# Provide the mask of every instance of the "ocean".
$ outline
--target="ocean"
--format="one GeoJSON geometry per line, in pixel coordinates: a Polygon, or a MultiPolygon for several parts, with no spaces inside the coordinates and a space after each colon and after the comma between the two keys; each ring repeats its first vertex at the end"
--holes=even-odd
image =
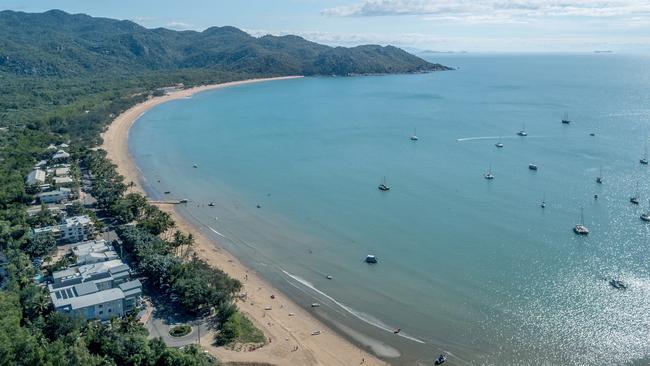
{"type": "Polygon", "coordinates": [[[425,74],[357,77],[312,77],[233,87],[205,92],[155,107],[140,118],[130,131],[129,147],[152,197],[189,199],[179,211],[244,262],[315,315],[352,340],[396,365],[429,365],[437,354],[447,352],[449,365],[644,364],[650,357],[650,270],[648,265],[650,228],[639,216],[650,209],[650,166],[640,164],[650,137],[650,57],[612,54],[441,54],[434,59],[457,70],[425,74]],[[581,221],[581,210],[590,235],[577,237],[571,229],[581,221]],[[363,262],[367,254],[377,255],[379,263],[372,266],[363,262]],[[385,178],[392,190],[382,193],[376,186],[385,178]],[[621,280],[628,289],[614,289],[608,281],[621,280]],[[630,204],[629,197],[639,195],[640,205],[630,204]],[[568,113],[571,124],[561,124],[564,113],[568,113]],[[483,179],[488,169],[496,178],[483,179]],[[602,170],[603,184],[595,183],[602,170]],[[524,128],[528,136],[516,136],[524,128]],[[409,140],[415,132],[420,140],[409,140]]]}

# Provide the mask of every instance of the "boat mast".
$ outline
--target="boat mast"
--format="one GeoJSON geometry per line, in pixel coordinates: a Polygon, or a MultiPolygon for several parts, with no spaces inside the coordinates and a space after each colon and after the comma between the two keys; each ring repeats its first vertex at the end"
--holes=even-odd
{"type": "Polygon", "coordinates": [[[581,207],[581,217],[580,221],[581,225],[585,226],[584,225],[584,218],[583,211],[583,207],[581,207]]]}

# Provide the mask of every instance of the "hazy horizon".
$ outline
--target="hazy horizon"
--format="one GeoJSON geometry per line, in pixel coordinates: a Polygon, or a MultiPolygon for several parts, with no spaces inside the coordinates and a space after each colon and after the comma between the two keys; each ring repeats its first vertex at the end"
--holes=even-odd
{"type": "Polygon", "coordinates": [[[523,0],[507,1],[485,0],[474,1],[378,0],[277,0],[272,3],[259,0],[247,0],[226,4],[213,3],[203,0],[190,0],[182,2],[144,0],[137,2],[118,0],[106,4],[76,0],[47,1],[35,0],[27,4],[12,0],[0,0],[0,10],[36,12],[58,9],[71,13],[84,13],[92,16],[131,20],[148,28],[162,27],[177,30],[203,30],[211,26],[233,25],[257,36],[295,34],[315,42],[331,45],[350,46],[369,43],[385,45],[389,44],[413,50],[485,52],[591,52],[599,50],[628,53],[650,53],[650,1],[618,0],[598,1],[574,0],[523,0]]]}

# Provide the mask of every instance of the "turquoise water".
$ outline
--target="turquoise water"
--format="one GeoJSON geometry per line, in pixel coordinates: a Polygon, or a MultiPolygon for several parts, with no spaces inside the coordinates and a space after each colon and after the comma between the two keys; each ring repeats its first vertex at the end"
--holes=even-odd
{"type": "Polygon", "coordinates": [[[649,167],[639,165],[650,130],[650,59],[641,56],[599,55],[448,55],[437,60],[460,70],[430,74],[343,78],[309,78],[235,87],[207,92],[161,105],[145,114],[131,130],[130,147],[152,195],[190,199],[181,212],[305,307],[316,301],[323,306],[310,310],[340,331],[395,364],[430,364],[435,354],[449,352],[449,365],[546,364],[582,365],[641,363],[650,356],[650,271],[648,267],[650,226],[638,219],[650,200],[649,167]],[[571,228],[580,221],[580,207],[591,233],[586,238],[574,235],[571,228]],[[626,292],[609,287],[608,278],[620,279],[630,286],[626,292]],[[393,189],[380,193],[376,187],[384,175],[393,189]],[[638,181],[641,205],[629,204],[638,181]],[[378,265],[362,263],[367,254],[378,255],[378,265]],[[496,178],[491,182],[482,178],[490,165],[496,178]],[[564,126],[559,119],[567,111],[573,123],[564,126]],[[604,185],[594,182],[602,166],[604,185]],[[514,135],[525,125],[528,138],[514,135]],[[415,128],[420,141],[408,140],[415,128]],[[528,163],[538,164],[539,171],[528,170],[528,163]],[[493,146],[499,139],[506,145],[501,150],[493,146]],[[544,195],[548,207],[539,208],[544,195]]]}

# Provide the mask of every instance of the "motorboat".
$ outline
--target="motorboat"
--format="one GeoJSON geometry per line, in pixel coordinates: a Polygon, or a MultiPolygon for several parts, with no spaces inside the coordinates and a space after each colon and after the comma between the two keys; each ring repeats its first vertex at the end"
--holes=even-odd
{"type": "Polygon", "coordinates": [[[533,163],[529,164],[529,167],[528,165],[529,170],[536,170],[534,171],[538,170],[538,168],[536,164],[531,164],[533,163]]]}
{"type": "Polygon", "coordinates": [[[365,259],[365,262],[370,264],[374,264],[379,262],[378,261],[375,255],[367,255],[365,259]]]}
{"type": "Polygon", "coordinates": [[[444,354],[440,354],[436,360],[435,359],[434,365],[439,365],[443,364],[446,360],[446,356],[444,354]]]}

